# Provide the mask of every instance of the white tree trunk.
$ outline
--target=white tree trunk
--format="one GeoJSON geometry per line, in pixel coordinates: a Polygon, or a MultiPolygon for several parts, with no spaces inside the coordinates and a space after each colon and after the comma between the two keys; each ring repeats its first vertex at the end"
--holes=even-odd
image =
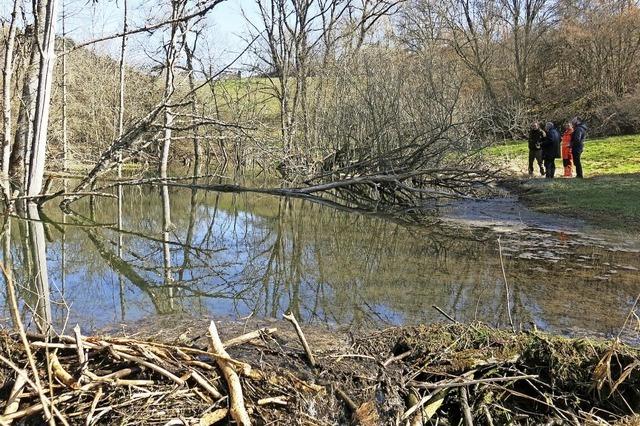
{"type": "MultiPolygon", "coordinates": [[[[68,172],[68,145],[67,122],[67,60],[66,62],[67,55],[63,53],[62,60],[62,103],[61,107],[62,111],[62,137],[63,159],[63,172],[68,172]]],[[[66,21],[65,4],[63,0],[62,9],[62,51],[66,52],[66,21]]],[[[67,188],[66,186],[67,180],[64,179],[64,189],[66,193],[67,188]]]]}
{"type": "MultiPolygon", "coordinates": [[[[27,164],[29,160],[27,152],[32,140],[33,128],[33,117],[35,110],[35,95],[37,90],[39,53],[37,47],[34,43],[29,57],[29,61],[25,72],[24,79],[20,97],[20,104],[16,126],[15,138],[11,152],[9,164],[9,175],[19,183],[20,190],[24,191],[27,183],[26,174],[28,170],[27,164]]],[[[35,31],[34,26],[28,28],[28,31],[35,31]]],[[[35,36],[33,36],[31,41],[35,40],[35,36]]]]}
{"type": "MultiPolygon", "coordinates": [[[[125,92],[125,58],[127,38],[126,35],[128,27],[127,17],[128,11],[127,0],[123,0],[123,35],[121,41],[121,48],[119,66],[119,93],[118,116],[118,132],[117,137],[119,138],[122,136],[124,128],[124,114],[125,92]]],[[[120,152],[118,156],[118,161],[117,172],[118,178],[122,178],[122,156],[120,152]]]]}
{"type": "Polygon", "coordinates": [[[40,194],[43,182],[47,141],[53,74],[55,62],[55,36],[57,9],[58,0],[46,0],[46,13],[44,23],[44,30],[42,38],[38,37],[41,49],[41,53],[38,81],[38,89],[36,101],[36,109],[34,119],[34,127],[28,185],[26,195],[35,196],[40,194]]]}
{"type": "MultiPolygon", "coordinates": [[[[175,62],[178,54],[177,49],[178,24],[174,23],[171,27],[171,33],[169,42],[167,46],[166,57],[166,73],[164,95],[164,100],[167,104],[172,97],[175,88],[174,83],[174,72],[175,62]]],[[[165,126],[160,167],[160,178],[167,178],[168,160],[172,136],[172,131],[171,127],[174,121],[174,116],[170,107],[165,108],[164,121],[165,126]]],[[[172,3],[172,20],[177,20],[179,16],[179,9],[180,7],[179,0],[174,0],[172,3]]]]}
{"type": "Polygon", "coordinates": [[[11,93],[11,85],[13,70],[13,55],[15,43],[18,6],[19,0],[14,0],[14,3],[9,26],[9,31],[5,43],[5,54],[3,68],[3,121],[4,135],[2,143],[2,181],[5,199],[8,203],[11,195],[9,179],[9,165],[11,150],[12,124],[11,93]]]}
{"type": "MultiPolygon", "coordinates": [[[[127,33],[128,25],[127,17],[128,11],[127,0],[123,0],[123,26],[119,67],[119,94],[118,117],[118,138],[122,137],[124,130],[125,85],[125,58],[127,38],[125,34],[127,33]]],[[[123,274],[119,273],[119,285],[121,316],[121,320],[125,321],[126,311],[125,288],[125,282],[123,274]]],[[[123,223],[123,189],[122,185],[118,185],[118,215],[117,219],[118,229],[122,229],[123,223]]],[[[118,232],[117,253],[118,257],[122,260],[123,256],[124,237],[122,232],[118,232]]],[[[122,178],[122,154],[119,152],[118,157],[117,174],[118,178],[122,178]]]]}

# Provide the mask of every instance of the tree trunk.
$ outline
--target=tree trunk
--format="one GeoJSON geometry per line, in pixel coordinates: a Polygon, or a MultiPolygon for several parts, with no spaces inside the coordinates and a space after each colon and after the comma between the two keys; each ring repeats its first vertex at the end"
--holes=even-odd
{"type": "MultiPolygon", "coordinates": [[[[119,94],[118,117],[118,138],[122,137],[124,130],[124,115],[125,93],[125,58],[127,38],[126,35],[128,26],[127,17],[128,8],[127,4],[127,0],[123,0],[123,34],[121,42],[121,47],[119,67],[119,94]]],[[[126,312],[125,285],[124,275],[118,272],[121,315],[121,320],[125,322],[126,312]]],[[[122,185],[118,185],[117,189],[118,195],[118,214],[117,221],[118,229],[122,229],[123,223],[123,189],[122,185]]],[[[117,253],[118,258],[123,259],[124,238],[122,232],[118,232],[117,253]]],[[[122,178],[122,153],[118,152],[117,178],[122,178]]]]}
{"type": "Polygon", "coordinates": [[[57,0],[46,0],[46,13],[44,23],[44,31],[41,39],[38,35],[38,41],[42,54],[40,60],[36,106],[34,121],[33,139],[30,160],[29,180],[26,195],[35,196],[40,194],[43,182],[47,141],[49,115],[50,111],[50,103],[52,88],[53,73],[55,61],[55,35],[57,8],[57,0]]]}
{"type": "Polygon", "coordinates": [[[5,43],[5,54],[3,68],[3,121],[4,135],[2,143],[2,181],[4,196],[8,205],[11,194],[9,179],[9,165],[11,149],[11,138],[12,132],[11,127],[12,123],[11,98],[11,85],[13,70],[13,55],[15,44],[18,4],[18,0],[14,0],[13,9],[11,15],[8,34],[5,43]]]}
{"type": "Polygon", "coordinates": [[[25,31],[25,36],[33,34],[31,52],[29,58],[29,62],[25,73],[21,95],[16,130],[13,147],[11,151],[9,163],[9,176],[13,178],[18,189],[22,192],[26,186],[27,163],[25,164],[29,156],[27,154],[30,143],[33,133],[33,117],[35,110],[36,93],[38,84],[38,63],[40,55],[39,50],[35,41],[35,26],[28,26],[25,31]]]}
{"type": "MultiPolygon", "coordinates": [[[[177,55],[177,46],[178,24],[174,23],[171,27],[171,32],[170,39],[167,46],[166,57],[166,73],[164,95],[164,102],[168,103],[174,92],[174,68],[177,55]]],[[[164,122],[165,128],[162,149],[160,168],[160,178],[167,178],[168,160],[172,136],[172,131],[171,127],[174,121],[174,115],[171,108],[167,107],[164,113],[164,122]]],[[[181,6],[179,0],[174,0],[172,3],[172,20],[176,21],[179,16],[179,11],[181,6]]]]}
{"type": "MultiPolygon", "coordinates": [[[[196,87],[195,82],[193,62],[193,57],[194,55],[192,50],[188,45],[185,32],[183,35],[183,42],[185,50],[189,84],[189,88],[192,93],[191,98],[191,112],[193,116],[192,121],[196,121],[197,109],[197,97],[195,87],[196,87]]],[[[193,177],[197,176],[200,173],[201,153],[198,128],[194,126],[192,131],[193,135],[193,150],[194,156],[193,177]]]]}
{"type": "MultiPolygon", "coordinates": [[[[68,168],[68,146],[67,123],[67,55],[63,53],[62,60],[62,103],[61,107],[62,117],[62,138],[63,160],[63,172],[67,172],[68,168]]],[[[66,52],[66,23],[65,4],[63,0],[62,7],[62,51],[66,52]]],[[[66,178],[65,181],[65,192],[66,190],[66,178]]]]}
{"type": "MultiPolygon", "coordinates": [[[[127,0],[124,0],[123,5],[124,12],[123,17],[123,34],[121,42],[121,48],[119,66],[119,93],[118,116],[118,128],[117,135],[118,138],[122,137],[124,129],[124,113],[125,91],[125,56],[127,39],[126,35],[128,26],[127,19],[127,0]]],[[[118,159],[117,174],[118,178],[122,178],[122,154],[118,153],[118,159]]]]}

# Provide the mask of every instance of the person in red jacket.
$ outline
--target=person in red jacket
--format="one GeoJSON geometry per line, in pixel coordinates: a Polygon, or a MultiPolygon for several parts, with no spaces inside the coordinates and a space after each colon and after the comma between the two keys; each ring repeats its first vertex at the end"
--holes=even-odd
{"type": "Polygon", "coordinates": [[[572,123],[566,123],[564,127],[564,132],[561,139],[561,147],[564,170],[564,177],[572,177],[572,151],[571,142],[574,129],[572,123]]]}

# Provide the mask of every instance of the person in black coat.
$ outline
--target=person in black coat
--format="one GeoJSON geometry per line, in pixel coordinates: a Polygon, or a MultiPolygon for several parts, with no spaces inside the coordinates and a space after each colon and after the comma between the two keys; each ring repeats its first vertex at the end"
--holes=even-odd
{"type": "Polygon", "coordinates": [[[545,126],[546,136],[542,144],[542,157],[544,161],[544,166],[546,170],[545,177],[549,179],[554,178],[555,172],[555,159],[561,157],[560,153],[561,135],[552,122],[547,122],[545,126]]]}
{"type": "Polygon", "coordinates": [[[544,130],[540,128],[540,124],[537,122],[533,122],[529,130],[528,141],[529,154],[528,163],[528,168],[529,176],[533,178],[533,170],[534,160],[537,161],[541,176],[545,176],[542,157],[542,143],[547,135],[544,130]]]}
{"type": "Polygon", "coordinates": [[[581,161],[581,155],[584,149],[584,143],[586,136],[586,125],[577,117],[571,121],[574,127],[574,131],[572,135],[571,145],[573,160],[576,170],[576,178],[583,178],[583,171],[581,161]]]}

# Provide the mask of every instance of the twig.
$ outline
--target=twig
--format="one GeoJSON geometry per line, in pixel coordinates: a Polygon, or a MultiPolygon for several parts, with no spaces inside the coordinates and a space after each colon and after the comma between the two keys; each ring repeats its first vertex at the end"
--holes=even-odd
{"type": "MultiPolygon", "coordinates": [[[[9,300],[11,314],[14,324],[17,328],[26,353],[29,364],[34,375],[34,382],[28,381],[33,388],[37,392],[42,405],[42,409],[45,413],[45,417],[50,426],[55,426],[55,422],[49,407],[51,403],[48,399],[41,385],[37,367],[32,353],[29,344],[20,315],[15,292],[15,288],[11,274],[6,269],[2,263],[0,263],[0,268],[2,271],[6,282],[7,290],[7,297],[9,300]]],[[[10,365],[17,372],[21,370],[10,365]]],[[[5,363],[10,360],[4,360],[5,363]]]]}
{"type": "Polygon", "coordinates": [[[463,414],[464,416],[465,426],[473,426],[473,417],[469,406],[468,399],[468,394],[467,387],[460,387],[460,400],[462,407],[463,414]]]}
{"type": "Polygon", "coordinates": [[[497,242],[498,242],[499,254],[500,262],[506,291],[506,295],[507,311],[510,324],[513,333],[516,332],[511,312],[510,298],[510,294],[503,258],[500,237],[498,237],[497,242]]]}
{"type": "Polygon", "coordinates": [[[382,365],[385,367],[392,363],[403,359],[411,355],[412,351],[410,350],[395,356],[393,356],[384,361],[382,365]]]}
{"type": "Polygon", "coordinates": [[[315,367],[316,365],[315,359],[302,330],[293,313],[289,312],[283,314],[283,318],[292,323],[305,351],[308,361],[311,367],[315,367]]]}
{"type": "Polygon", "coordinates": [[[216,356],[216,361],[222,372],[228,385],[230,398],[230,409],[231,417],[241,426],[249,426],[251,422],[245,407],[241,384],[238,375],[230,364],[225,358],[230,358],[223,345],[218,334],[214,321],[211,321],[209,328],[209,338],[212,351],[216,356]]]}
{"type": "Polygon", "coordinates": [[[288,405],[287,397],[285,396],[279,396],[277,397],[273,397],[265,398],[258,400],[257,405],[263,405],[272,404],[285,406],[288,405]]]}
{"type": "Polygon", "coordinates": [[[223,397],[223,395],[201,375],[195,370],[191,370],[191,377],[201,386],[217,400],[223,397]]]}
{"type": "Polygon", "coordinates": [[[454,323],[459,324],[459,321],[458,321],[445,312],[439,307],[435,305],[433,305],[431,306],[443,315],[449,320],[454,323]]]}
{"type": "Polygon", "coordinates": [[[78,358],[81,365],[84,365],[86,361],[86,358],[83,345],[82,338],[80,330],[80,327],[77,323],[73,330],[77,347],[78,358]]]}
{"type": "Polygon", "coordinates": [[[4,412],[3,414],[6,415],[14,413],[19,409],[19,407],[21,396],[20,394],[27,383],[27,377],[26,372],[22,371],[17,373],[16,379],[14,383],[9,397],[7,400],[4,412]]]}
{"type": "Polygon", "coordinates": [[[432,399],[435,394],[436,396],[436,392],[427,395],[423,397],[414,405],[405,412],[401,418],[402,422],[403,421],[407,420],[410,416],[414,414],[414,412],[421,408],[424,404],[432,399]]]}
{"type": "Polygon", "coordinates": [[[640,301],[640,293],[639,293],[634,302],[634,303],[626,316],[623,324],[618,333],[615,339],[619,339],[627,324],[629,320],[634,313],[637,306],[640,301]]]}
{"type": "Polygon", "coordinates": [[[419,388],[432,390],[439,389],[443,389],[468,386],[478,384],[495,383],[538,378],[538,375],[520,375],[522,376],[501,377],[460,381],[453,381],[433,383],[415,382],[411,382],[411,385],[419,388]]]}
{"type": "Polygon", "coordinates": [[[357,411],[357,406],[353,400],[343,391],[340,388],[336,387],[335,390],[336,395],[346,404],[353,414],[357,411]]]}
{"type": "Polygon", "coordinates": [[[141,359],[141,358],[124,353],[124,352],[113,349],[113,353],[127,360],[135,362],[152,370],[168,378],[173,381],[180,386],[184,385],[184,380],[176,376],[172,373],[161,367],[148,361],[141,359]]]}
{"type": "Polygon", "coordinates": [[[252,340],[259,338],[265,334],[271,335],[277,332],[277,328],[261,328],[261,329],[247,333],[245,334],[228,340],[223,343],[224,347],[227,348],[240,345],[251,341],[252,340]]]}
{"type": "Polygon", "coordinates": [[[98,389],[94,397],[91,405],[90,410],[86,418],[86,423],[85,421],[86,426],[90,426],[93,420],[93,416],[96,410],[98,404],[103,393],[102,387],[98,387],[98,389]]]}
{"type": "Polygon", "coordinates": [[[483,404],[482,407],[485,417],[487,421],[488,426],[494,426],[493,419],[489,410],[488,406],[485,404],[483,404]]]}
{"type": "Polygon", "coordinates": [[[68,373],[60,363],[57,356],[54,352],[50,357],[52,371],[55,377],[68,387],[73,389],[77,389],[79,387],[72,375],[68,373]]]}

